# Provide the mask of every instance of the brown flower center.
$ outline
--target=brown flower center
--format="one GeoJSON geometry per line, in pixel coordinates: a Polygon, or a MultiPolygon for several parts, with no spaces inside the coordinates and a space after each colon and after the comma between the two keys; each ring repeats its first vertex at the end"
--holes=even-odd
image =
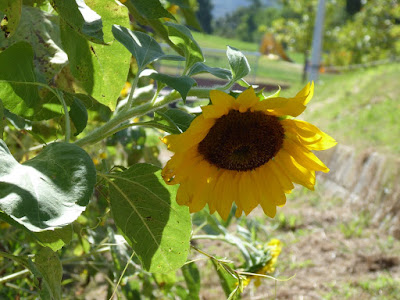
{"type": "Polygon", "coordinates": [[[260,111],[252,112],[249,111],[242,113],[236,110],[231,110],[228,114],[219,118],[210,130],[206,137],[199,143],[198,150],[209,163],[223,169],[242,171],[252,170],[263,165],[273,158],[282,147],[284,136],[284,130],[277,117],[273,116],[267,115],[260,111]]]}

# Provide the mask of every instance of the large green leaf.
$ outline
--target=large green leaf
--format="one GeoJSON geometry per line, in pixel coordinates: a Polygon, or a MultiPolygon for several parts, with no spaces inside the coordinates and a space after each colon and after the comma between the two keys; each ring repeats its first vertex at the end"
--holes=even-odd
{"type": "Polygon", "coordinates": [[[5,22],[6,24],[2,24],[1,29],[6,37],[10,37],[15,33],[16,29],[17,28],[20,21],[21,16],[22,0],[0,0],[0,20],[3,19],[2,23],[5,22]]]}
{"type": "Polygon", "coordinates": [[[182,25],[169,22],[164,22],[168,27],[169,37],[172,42],[177,46],[183,50],[185,55],[186,61],[186,65],[185,69],[189,70],[196,62],[204,62],[204,57],[202,51],[200,47],[194,39],[189,29],[182,25]]]}
{"type": "Polygon", "coordinates": [[[175,200],[177,187],[166,185],[162,178],[160,168],[147,164],[137,164],[123,172],[110,175],[113,180],[109,180],[111,209],[116,223],[130,243],[146,270],[156,273],[168,273],[180,268],[185,262],[188,256],[191,228],[190,215],[187,207],[178,205],[175,200]]]}
{"type": "Polygon", "coordinates": [[[3,102],[4,107],[14,113],[26,117],[33,117],[36,108],[38,107],[40,99],[39,98],[37,86],[25,84],[27,82],[29,83],[37,81],[34,72],[32,47],[27,42],[20,42],[13,45],[1,53],[0,54],[0,98],[3,102]],[[15,81],[20,83],[10,83],[4,81],[15,81]]]}
{"type": "Polygon", "coordinates": [[[94,11],[82,0],[71,0],[67,1],[63,0],[52,0],[53,6],[62,19],[74,30],[88,40],[95,43],[104,43],[103,32],[103,25],[102,18],[94,11]]]}
{"type": "Polygon", "coordinates": [[[59,24],[59,17],[53,14],[47,13],[38,8],[23,6],[21,16],[21,20],[15,34],[11,38],[6,38],[0,35],[0,48],[5,49],[18,42],[23,41],[27,42],[32,46],[34,53],[34,64],[37,69],[37,73],[45,80],[49,82],[55,77],[68,62],[68,58],[66,54],[63,50],[61,44],[59,24]]]}
{"type": "Polygon", "coordinates": [[[243,78],[249,74],[250,70],[250,66],[247,60],[247,59],[240,50],[237,49],[229,46],[227,48],[227,52],[226,52],[231,69],[232,74],[233,78],[232,81],[234,82],[243,78]]]}
{"type": "Polygon", "coordinates": [[[164,17],[175,19],[173,15],[168,12],[162,5],[159,0],[127,0],[129,1],[133,4],[140,14],[148,19],[156,19],[164,17]]]}
{"type": "Polygon", "coordinates": [[[96,172],[92,160],[86,152],[76,145],[65,143],[54,143],[46,146],[42,152],[32,159],[20,165],[12,156],[4,142],[0,139],[0,209],[14,220],[32,231],[37,232],[62,227],[74,221],[85,208],[93,192],[94,185],[96,181],[96,172]]]}
{"type": "MultiPolygon", "coordinates": [[[[71,72],[75,78],[79,81],[87,93],[101,103],[114,110],[121,91],[126,81],[130,66],[130,60],[131,56],[124,46],[117,42],[113,42],[109,45],[103,45],[91,43],[83,38],[64,22],[60,22],[63,47],[68,54],[71,72]]],[[[118,5],[115,1],[111,0],[102,1],[96,0],[85,1],[90,7],[96,7],[98,13],[103,17],[104,29],[104,40],[109,41],[114,39],[111,30],[112,24],[121,24],[129,27],[129,21],[127,9],[123,6],[118,5]]]]}
{"type": "Polygon", "coordinates": [[[183,58],[179,56],[175,56],[167,55],[162,51],[161,46],[157,43],[155,39],[151,37],[147,34],[137,31],[132,31],[122,26],[114,25],[112,28],[112,32],[115,38],[130,51],[135,58],[137,62],[139,73],[144,70],[147,65],[153,62],[161,59],[165,59],[182,60],[183,58]]]}

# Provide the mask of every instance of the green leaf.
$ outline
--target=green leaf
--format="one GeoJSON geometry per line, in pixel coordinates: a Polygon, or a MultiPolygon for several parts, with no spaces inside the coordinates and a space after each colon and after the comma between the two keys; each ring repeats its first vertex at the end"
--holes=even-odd
{"type": "Polygon", "coordinates": [[[72,239],[73,232],[72,230],[72,226],[67,226],[62,228],[53,230],[38,232],[33,232],[29,230],[6,214],[0,210],[0,219],[8,223],[13,226],[22,230],[35,240],[41,245],[45,247],[48,247],[54,251],[58,251],[65,245],[69,243],[72,239]]]}
{"type": "Polygon", "coordinates": [[[25,130],[29,131],[32,130],[32,123],[31,121],[18,116],[12,113],[6,109],[4,109],[4,115],[7,120],[18,130],[25,130]]]}
{"type": "Polygon", "coordinates": [[[0,98],[0,139],[3,139],[3,135],[5,124],[4,108],[2,102],[0,98]]]}
{"type": "Polygon", "coordinates": [[[59,250],[65,245],[69,244],[72,239],[73,235],[73,229],[71,225],[69,225],[62,228],[57,228],[53,230],[48,230],[39,232],[35,232],[34,235],[38,241],[42,246],[48,247],[54,251],[58,251],[59,250]]]}
{"type": "Polygon", "coordinates": [[[127,0],[132,3],[142,16],[146,17],[148,19],[156,19],[165,17],[173,19],[175,19],[173,15],[168,12],[162,5],[159,0],[127,0]]]}
{"type": "Polygon", "coordinates": [[[0,98],[3,102],[4,107],[14,113],[26,117],[33,117],[35,111],[38,107],[40,101],[37,86],[25,84],[22,84],[26,82],[35,82],[36,78],[34,73],[33,58],[33,52],[31,46],[25,42],[20,42],[13,45],[1,53],[0,54],[0,98]],[[4,81],[15,81],[21,83],[10,83],[4,81]]]}
{"type": "Polygon", "coordinates": [[[200,279],[200,273],[198,269],[196,264],[194,262],[187,264],[186,264],[181,268],[185,281],[189,291],[189,299],[197,300],[200,299],[199,296],[201,284],[200,279]]]}
{"type": "Polygon", "coordinates": [[[70,117],[74,124],[77,131],[74,135],[75,136],[76,136],[82,132],[86,127],[88,119],[88,113],[85,106],[81,100],[78,100],[80,99],[76,97],[72,98],[74,99],[69,112],[70,117]]]}
{"type": "Polygon", "coordinates": [[[250,67],[246,57],[237,49],[229,46],[227,48],[227,52],[226,52],[231,69],[232,75],[233,77],[232,82],[235,82],[240,79],[248,75],[250,71],[250,67]]]}
{"type": "Polygon", "coordinates": [[[14,34],[17,28],[20,21],[21,15],[22,4],[22,0],[0,0],[0,14],[0,18],[3,19],[1,29],[5,33],[5,37],[9,38],[10,37],[14,34]],[[1,14],[2,11],[3,14],[1,14]]]}
{"type": "Polygon", "coordinates": [[[184,55],[186,59],[186,65],[185,69],[188,70],[197,62],[204,62],[204,57],[201,49],[197,43],[194,39],[189,29],[182,25],[169,22],[164,23],[168,26],[169,38],[173,43],[184,51],[184,55]]]}
{"type": "Polygon", "coordinates": [[[156,113],[170,125],[176,128],[177,130],[178,131],[174,133],[181,133],[187,130],[195,117],[193,115],[186,113],[186,112],[179,109],[173,108],[163,108],[161,109],[156,111],[156,113]]]}
{"type": "Polygon", "coordinates": [[[185,7],[185,6],[190,5],[188,0],[184,1],[186,2],[189,3],[180,9],[185,19],[185,24],[190,27],[198,31],[202,32],[203,30],[199,22],[194,9],[189,7],[185,7]]]}
{"type": "Polygon", "coordinates": [[[63,271],[62,269],[62,265],[56,253],[48,248],[41,248],[35,256],[34,267],[31,262],[31,271],[37,278],[42,280],[42,286],[46,288],[47,291],[50,295],[51,299],[57,300],[62,299],[61,294],[61,287],[62,275],[63,271]]]}
{"type": "MultiPolygon", "coordinates": [[[[70,64],[71,73],[77,79],[88,94],[99,102],[107,106],[113,111],[116,106],[117,100],[124,85],[129,72],[131,55],[120,43],[114,42],[110,45],[100,45],[89,42],[81,37],[64,22],[61,21],[61,36],[64,48],[68,55],[70,64]]],[[[129,22],[128,13],[126,7],[118,5],[115,1],[111,0],[103,1],[99,5],[99,0],[91,0],[85,2],[91,6],[95,6],[103,18],[104,24],[104,40],[110,40],[114,39],[111,31],[112,24],[121,24],[129,27],[129,22]]]]}
{"type": "Polygon", "coordinates": [[[209,73],[219,78],[224,79],[230,80],[232,79],[232,75],[231,71],[222,68],[210,67],[201,62],[198,62],[193,65],[188,74],[188,76],[192,76],[201,73],[209,73]]]}
{"type": "Polygon", "coordinates": [[[0,139],[0,209],[17,222],[34,232],[50,230],[64,226],[74,221],[85,208],[93,192],[94,185],[96,181],[96,172],[92,160],[86,152],[76,145],[65,143],[54,143],[46,146],[42,152],[32,159],[20,165],[12,156],[4,142],[0,139]]]}
{"type": "Polygon", "coordinates": [[[104,44],[103,31],[103,26],[102,19],[100,16],[81,0],[71,0],[67,1],[63,0],[53,0],[53,7],[64,21],[74,30],[88,40],[95,43],[99,43],[104,44]]]}
{"type": "Polygon", "coordinates": [[[63,51],[60,38],[59,17],[53,14],[46,13],[38,8],[23,6],[21,16],[21,20],[15,34],[10,38],[5,38],[0,34],[0,48],[7,48],[16,43],[22,41],[28,42],[32,46],[34,53],[34,64],[36,67],[36,76],[39,78],[43,77],[43,81],[50,82],[61,70],[68,62],[67,54],[63,51]]]}
{"type": "Polygon", "coordinates": [[[111,207],[115,222],[124,234],[146,270],[155,273],[168,273],[180,268],[185,262],[188,255],[191,229],[190,215],[187,207],[178,205],[175,200],[177,187],[166,185],[162,178],[160,168],[147,164],[137,164],[123,172],[110,175],[114,180],[109,179],[111,207]]]}
{"type": "Polygon", "coordinates": [[[137,31],[132,31],[122,26],[117,25],[113,25],[112,32],[115,38],[130,51],[135,58],[137,62],[139,73],[144,70],[147,65],[153,62],[161,59],[178,60],[182,60],[182,57],[176,56],[166,55],[162,50],[160,45],[151,37],[147,34],[137,31]]]}
{"type": "Polygon", "coordinates": [[[157,81],[159,81],[173,88],[179,92],[183,100],[185,101],[188,93],[193,86],[197,84],[195,80],[187,76],[181,76],[177,77],[159,73],[157,71],[153,70],[147,70],[145,71],[150,71],[145,74],[142,73],[143,76],[148,76],[153,79],[157,81]]]}
{"type": "Polygon", "coordinates": [[[222,265],[214,260],[212,260],[213,265],[218,275],[220,282],[221,286],[223,289],[227,298],[228,297],[236,290],[238,280],[230,273],[224,268],[223,269],[222,265]]]}

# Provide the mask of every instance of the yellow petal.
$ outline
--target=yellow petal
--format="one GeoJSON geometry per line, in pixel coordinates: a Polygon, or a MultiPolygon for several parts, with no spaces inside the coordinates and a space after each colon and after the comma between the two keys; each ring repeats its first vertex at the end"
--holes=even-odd
{"type": "Polygon", "coordinates": [[[228,108],[228,109],[233,107],[235,100],[235,98],[230,95],[219,90],[213,90],[211,91],[210,92],[210,97],[212,104],[216,106],[220,106],[228,108]]]}
{"type": "Polygon", "coordinates": [[[329,168],[327,168],[325,164],[310,151],[305,148],[298,143],[290,139],[285,139],[283,144],[283,148],[300,164],[306,168],[312,170],[317,171],[321,171],[326,173],[329,172],[329,168]]]}
{"type": "Polygon", "coordinates": [[[307,105],[310,100],[312,99],[314,92],[314,84],[313,80],[310,84],[310,81],[298,94],[297,92],[296,98],[302,97],[306,97],[305,98],[303,102],[304,105],[307,105]]]}
{"type": "Polygon", "coordinates": [[[301,165],[297,163],[295,159],[287,152],[282,148],[277,154],[273,160],[280,166],[282,171],[292,180],[292,182],[300,184],[311,190],[314,190],[315,180],[315,172],[307,169],[301,165]]]}
{"type": "Polygon", "coordinates": [[[224,171],[220,177],[215,194],[217,198],[216,201],[216,211],[218,212],[222,219],[226,220],[228,217],[231,210],[234,199],[232,191],[232,185],[233,177],[230,171],[224,171]]]}
{"type": "Polygon", "coordinates": [[[204,160],[201,154],[197,152],[196,146],[183,153],[177,153],[168,161],[166,165],[163,169],[161,174],[167,184],[176,184],[184,181],[186,177],[190,176],[193,172],[193,167],[197,165],[199,162],[204,160]]]}
{"type": "Polygon", "coordinates": [[[269,114],[277,116],[284,116],[289,115],[295,117],[301,114],[306,108],[302,102],[304,101],[305,97],[299,98],[289,98],[278,97],[274,98],[266,99],[254,105],[253,110],[258,111],[263,111],[269,114]]]}
{"type": "Polygon", "coordinates": [[[275,176],[278,180],[285,193],[290,193],[294,188],[294,186],[292,182],[286,174],[282,171],[280,167],[274,160],[270,160],[267,164],[271,169],[275,176]]]}
{"type": "Polygon", "coordinates": [[[244,112],[245,112],[259,102],[259,99],[255,93],[254,89],[251,87],[241,93],[236,100],[238,104],[238,110],[243,113],[244,112]]]}
{"type": "Polygon", "coordinates": [[[205,106],[201,107],[202,111],[202,113],[205,119],[210,119],[214,118],[215,119],[219,118],[224,115],[229,113],[229,108],[224,106],[208,105],[210,106],[205,106]]]}
{"type": "Polygon", "coordinates": [[[205,137],[208,133],[210,128],[215,124],[215,119],[205,119],[203,115],[200,115],[193,120],[189,128],[183,133],[175,135],[170,135],[163,138],[162,141],[167,145],[169,150],[176,153],[183,152],[197,144],[201,142],[205,137]]]}
{"type": "Polygon", "coordinates": [[[291,120],[287,119],[281,121],[282,126],[283,125],[286,135],[295,134],[294,138],[296,139],[308,149],[311,150],[325,150],[330,148],[336,145],[337,143],[334,139],[327,134],[318,129],[317,127],[307,122],[299,120],[291,120]]]}
{"type": "MultiPolygon", "coordinates": [[[[275,206],[283,206],[286,202],[286,197],[283,189],[271,167],[267,163],[260,168],[260,173],[263,179],[266,192],[263,203],[261,203],[262,207],[266,209],[272,204],[275,206]]],[[[269,207],[270,212],[274,212],[273,216],[269,215],[267,216],[274,217],[276,212],[276,207],[272,211],[269,207]]]]}
{"type": "Polygon", "coordinates": [[[241,207],[247,216],[259,203],[259,198],[258,194],[255,190],[254,188],[254,184],[252,183],[251,178],[250,171],[245,171],[247,172],[241,172],[241,179],[239,185],[239,195],[241,202],[241,207]]]}

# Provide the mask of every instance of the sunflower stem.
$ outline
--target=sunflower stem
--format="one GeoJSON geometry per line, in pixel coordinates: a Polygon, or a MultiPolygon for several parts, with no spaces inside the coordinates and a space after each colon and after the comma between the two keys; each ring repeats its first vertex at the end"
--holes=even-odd
{"type": "MultiPolygon", "coordinates": [[[[81,147],[85,145],[94,144],[115,133],[123,129],[120,124],[132,118],[136,117],[141,116],[154,111],[160,108],[181,98],[180,94],[176,91],[172,91],[171,93],[158,101],[154,103],[148,103],[135,107],[130,108],[129,106],[127,110],[123,110],[117,114],[114,117],[104,124],[91,132],[86,136],[76,141],[75,140],[75,144],[81,147]]],[[[209,95],[210,89],[199,88],[197,89],[193,89],[187,94],[190,96],[195,96],[199,98],[207,98],[209,95]]]]}

